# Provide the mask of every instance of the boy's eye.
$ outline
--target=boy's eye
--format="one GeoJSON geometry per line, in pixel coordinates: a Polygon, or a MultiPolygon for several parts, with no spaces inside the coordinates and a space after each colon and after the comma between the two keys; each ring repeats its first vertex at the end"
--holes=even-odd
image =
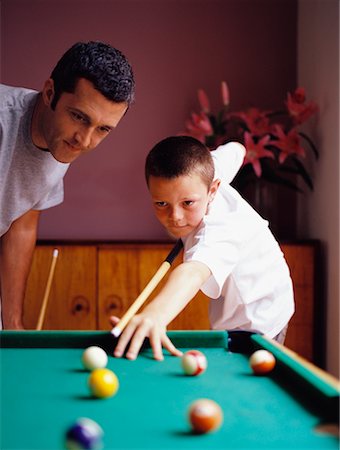
{"type": "Polygon", "coordinates": [[[185,201],[183,202],[185,206],[192,206],[194,203],[194,201],[190,200],[185,201]]]}
{"type": "Polygon", "coordinates": [[[166,202],[158,201],[160,202],[155,202],[155,205],[158,207],[163,207],[167,206],[167,203],[166,202]]]}

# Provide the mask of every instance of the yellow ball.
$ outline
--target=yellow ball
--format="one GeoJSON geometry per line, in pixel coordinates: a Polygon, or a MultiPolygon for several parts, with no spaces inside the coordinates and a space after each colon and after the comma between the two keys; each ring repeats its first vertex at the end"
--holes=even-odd
{"type": "Polygon", "coordinates": [[[89,377],[88,382],[91,393],[95,396],[101,398],[106,398],[111,397],[117,393],[119,386],[119,381],[115,373],[108,369],[104,368],[100,368],[92,371],[89,377]]]}

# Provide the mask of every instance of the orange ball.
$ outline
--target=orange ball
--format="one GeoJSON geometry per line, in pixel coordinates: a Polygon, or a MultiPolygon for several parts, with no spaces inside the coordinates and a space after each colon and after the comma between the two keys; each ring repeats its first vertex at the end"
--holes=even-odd
{"type": "Polygon", "coordinates": [[[250,365],[253,371],[256,375],[260,375],[269,373],[274,369],[276,362],[275,357],[267,350],[262,349],[254,352],[251,356],[249,360],[250,365]]]}
{"type": "Polygon", "coordinates": [[[95,397],[104,398],[112,397],[118,390],[119,386],[119,382],[117,377],[114,372],[108,369],[104,368],[100,368],[92,371],[88,379],[88,384],[91,392],[95,397]]]}
{"type": "Polygon", "coordinates": [[[197,433],[201,434],[211,432],[217,430],[221,425],[223,421],[223,413],[221,408],[215,401],[208,399],[199,399],[192,403],[189,409],[189,419],[192,429],[197,433]]]}

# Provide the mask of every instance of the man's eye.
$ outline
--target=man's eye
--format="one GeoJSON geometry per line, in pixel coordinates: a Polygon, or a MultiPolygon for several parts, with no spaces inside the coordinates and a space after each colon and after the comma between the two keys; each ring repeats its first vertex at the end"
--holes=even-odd
{"type": "Polygon", "coordinates": [[[100,127],[99,130],[101,133],[107,134],[111,132],[111,128],[105,127],[100,127]]]}
{"type": "Polygon", "coordinates": [[[80,122],[86,122],[86,119],[80,114],[76,112],[71,112],[72,117],[76,120],[80,122]]]}
{"type": "Polygon", "coordinates": [[[192,206],[194,203],[194,201],[190,200],[188,200],[184,202],[184,205],[187,206],[192,206]]]}
{"type": "Polygon", "coordinates": [[[158,207],[163,207],[167,206],[167,203],[165,202],[155,202],[155,205],[158,207]]]}

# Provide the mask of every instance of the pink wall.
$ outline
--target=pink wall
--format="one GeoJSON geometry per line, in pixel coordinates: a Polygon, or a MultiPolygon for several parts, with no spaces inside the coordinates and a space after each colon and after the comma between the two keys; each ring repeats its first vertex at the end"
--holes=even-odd
{"type": "Polygon", "coordinates": [[[137,101],[112,136],[90,155],[84,156],[73,164],[65,179],[65,201],[62,205],[45,212],[40,223],[39,237],[43,239],[159,240],[167,237],[153,216],[143,177],[143,167],[146,154],[157,141],[182,129],[185,120],[191,110],[197,107],[196,92],[199,87],[205,88],[211,96],[213,104],[218,106],[219,84],[224,78],[230,86],[233,110],[253,104],[264,107],[278,107],[288,91],[296,87],[296,0],[63,0],[1,0],[1,79],[3,83],[40,89],[57,60],[66,49],[78,40],[102,40],[110,43],[123,51],[133,65],[137,83],[137,101]]]}

